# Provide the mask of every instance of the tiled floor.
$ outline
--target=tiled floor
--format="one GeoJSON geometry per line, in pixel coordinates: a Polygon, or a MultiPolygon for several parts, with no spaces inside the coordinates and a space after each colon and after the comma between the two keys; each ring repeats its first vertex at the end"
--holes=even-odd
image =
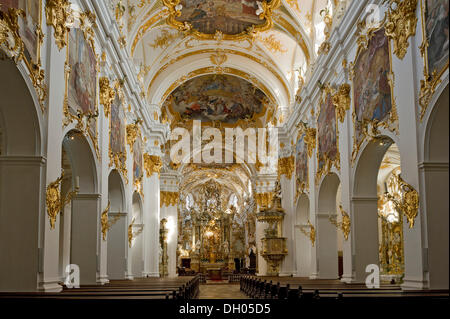
{"type": "Polygon", "coordinates": [[[246,295],[240,291],[240,284],[226,284],[220,283],[218,284],[204,284],[200,285],[199,299],[248,299],[246,295]]]}

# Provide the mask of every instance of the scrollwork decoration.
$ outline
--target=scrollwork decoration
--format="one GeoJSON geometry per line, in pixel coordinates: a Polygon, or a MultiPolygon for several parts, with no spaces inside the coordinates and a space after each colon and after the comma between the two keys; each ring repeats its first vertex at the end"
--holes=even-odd
{"type": "Polygon", "coordinates": [[[385,27],[385,34],[389,39],[393,40],[394,48],[394,54],[396,54],[399,59],[403,59],[407,52],[409,46],[408,39],[416,34],[416,28],[417,22],[416,11],[418,0],[384,0],[384,3],[388,3],[388,10],[386,14],[387,21],[385,27]]]}

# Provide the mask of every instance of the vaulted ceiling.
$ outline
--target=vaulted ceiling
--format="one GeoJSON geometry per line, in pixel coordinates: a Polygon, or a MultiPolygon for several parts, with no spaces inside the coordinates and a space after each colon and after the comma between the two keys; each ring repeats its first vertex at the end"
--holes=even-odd
{"type": "MultiPolygon", "coordinates": [[[[223,39],[219,39],[215,34],[208,37],[198,36],[199,32],[186,31],[169,20],[176,15],[175,5],[187,3],[180,11],[183,15],[187,7],[200,4],[205,6],[214,1],[144,0],[113,0],[110,6],[119,22],[129,53],[135,63],[150,103],[161,105],[174,89],[189,79],[201,75],[215,73],[231,74],[246,79],[267,93],[276,106],[288,108],[292,106],[298,85],[298,74],[304,75],[315,58],[317,50],[324,38],[323,30],[324,26],[322,10],[331,6],[330,0],[272,0],[267,3],[275,6],[275,10],[269,12],[263,21],[269,20],[274,23],[263,32],[259,32],[258,25],[252,37],[237,37],[227,38],[228,34],[224,32],[223,39]]],[[[227,0],[226,8],[235,3],[254,5],[255,1],[227,0]]]]}
{"type": "MultiPolygon", "coordinates": [[[[268,0],[259,2],[254,0],[111,0],[110,9],[117,19],[123,38],[123,45],[134,62],[140,83],[146,93],[149,104],[156,105],[169,114],[168,121],[175,122],[184,114],[173,115],[174,96],[188,108],[191,115],[197,111],[192,104],[193,96],[201,89],[203,102],[221,101],[220,109],[231,111],[232,104],[240,104],[226,97],[236,95],[236,91],[222,92],[231,86],[223,85],[220,92],[216,89],[205,89],[206,84],[192,86],[192,79],[214,75],[213,79],[223,84],[223,76],[238,78],[249,84],[241,84],[242,87],[254,87],[253,93],[263,92],[265,105],[263,115],[259,122],[253,121],[253,126],[280,125],[295,103],[295,96],[299,86],[299,76],[306,77],[317,56],[320,45],[325,39],[325,13],[332,14],[346,7],[351,0],[268,0]],[[169,103],[173,109],[169,113],[169,103]],[[188,91],[189,85],[194,93],[188,91]],[[249,23],[253,26],[248,30],[249,23]]],[[[177,170],[185,176],[180,187],[191,192],[210,179],[217,181],[231,192],[243,195],[250,192],[248,184],[255,166],[244,164],[230,167],[211,167],[183,166],[177,170]]],[[[208,117],[215,112],[204,106],[202,117],[208,117]]],[[[231,121],[229,116],[218,120],[224,123],[231,121]]],[[[245,122],[252,116],[246,116],[245,122]]]]}

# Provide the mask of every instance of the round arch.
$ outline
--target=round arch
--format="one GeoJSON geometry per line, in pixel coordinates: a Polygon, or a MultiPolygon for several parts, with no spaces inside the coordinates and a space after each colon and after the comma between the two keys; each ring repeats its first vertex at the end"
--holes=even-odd
{"type": "Polygon", "coordinates": [[[302,234],[300,229],[306,225],[309,219],[310,211],[310,202],[308,196],[305,194],[301,194],[297,201],[296,210],[295,229],[296,227],[295,236],[296,264],[296,276],[303,277],[309,277],[311,273],[311,243],[309,239],[303,234],[302,234]]]}
{"type": "Polygon", "coordinates": [[[64,137],[62,143],[62,147],[72,174],[71,185],[71,189],[78,187],[78,194],[72,198],[71,206],[70,229],[66,230],[70,233],[70,262],[79,266],[82,270],[80,274],[80,284],[95,284],[97,280],[97,239],[99,238],[100,200],[100,196],[98,192],[98,185],[97,168],[95,156],[86,137],[77,130],[70,130],[64,137]]]}
{"type": "Polygon", "coordinates": [[[110,207],[108,215],[111,226],[108,232],[107,239],[107,272],[109,279],[113,279],[120,280],[125,279],[126,273],[126,267],[125,263],[127,247],[127,227],[126,200],[124,184],[119,172],[116,170],[112,170],[109,175],[108,180],[108,196],[110,207]]]}
{"type": "Polygon", "coordinates": [[[355,166],[353,182],[351,205],[352,233],[354,256],[355,282],[364,282],[366,277],[366,266],[372,264],[379,265],[378,220],[378,192],[377,187],[378,175],[381,163],[387,151],[394,142],[389,136],[381,136],[379,139],[367,142],[360,155],[355,166]]]}
{"type": "Polygon", "coordinates": [[[329,217],[336,218],[337,202],[337,195],[340,184],[340,180],[337,174],[331,173],[324,178],[319,188],[318,199],[318,210],[316,214],[317,222],[317,244],[318,272],[319,278],[324,279],[338,279],[338,254],[337,231],[336,227],[330,222],[329,217]]]}
{"type": "Polygon", "coordinates": [[[16,65],[12,60],[0,60],[0,93],[1,97],[0,102],[0,251],[5,262],[0,263],[0,291],[36,291],[38,287],[38,256],[40,220],[45,220],[44,209],[41,194],[45,193],[44,179],[45,161],[42,150],[42,139],[41,112],[35,92],[26,73],[20,64],[16,65]]]}
{"type": "Polygon", "coordinates": [[[131,249],[130,249],[132,264],[132,276],[135,278],[143,277],[144,266],[144,262],[143,258],[144,254],[143,234],[142,233],[144,225],[143,224],[143,206],[142,199],[140,194],[134,191],[132,198],[132,219],[134,222],[133,232],[135,235],[133,239],[131,249]]]}
{"type": "Polygon", "coordinates": [[[449,265],[449,201],[448,197],[449,187],[449,109],[448,105],[449,93],[448,83],[434,105],[427,122],[424,137],[424,161],[419,164],[419,172],[422,185],[420,195],[422,218],[426,219],[425,224],[427,228],[426,233],[428,251],[429,289],[448,289],[449,277],[448,269],[449,265]]]}

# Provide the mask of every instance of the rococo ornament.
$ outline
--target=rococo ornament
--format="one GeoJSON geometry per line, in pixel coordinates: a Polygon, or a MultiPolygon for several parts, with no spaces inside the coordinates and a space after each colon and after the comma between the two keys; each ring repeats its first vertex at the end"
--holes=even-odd
{"type": "Polygon", "coordinates": [[[16,64],[20,61],[23,60],[29,72],[30,78],[38,96],[39,102],[42,112],[45,110],[45,100],[47,96],[47,88],[45,83],[44,72],[41,68],[40,59],[40,49],[43,39],[43,35],[39,25],[37,31],[36,29],[38,46],[37,53],[37,61],[28,61],[24,53],[25,45],[19,34],[20,25],[19,20],[21,18],[25,18],[25,13],[22,9],[8,8],[8,12],[0,12],[0,47],[6,54],[10,58],[14,60],[16,64]]]}
{"type": "Polygon", "coordinates": [[[147,174],[147,177],[151,177],[154,173],[157,173],[159,177],[160,176],[160,172],[162,168],[163,164],[161,159],[159,156],[151,155],[147,153],[144,153],[144,167],[147,174]]]}
{"type": "Polygon", "coordinates": [[[342,84],[339,88],[336,94],[333,95],[332,100],[333,104],[335,107],[337,116],[341,123],[343,123],[345,119],[346,112],[350,109],[351,100],[350,95],[351,89],[350,85],[346,83],[347,84],[342,84]]]}
{"type": "Polygon", "coordinates": [[[305,134],[304,140],[307,147],[308,156],[310,159],[313,155],[314,150],[316,146],[317,132],[316,128],[308,127],[306,123],[302,122],[300,122],[298,126],[299,130],[299,135],[305,134]]]}
{"type": "Polygon", "coordinates": [[[137,137],[141,135],[140,124],[142,121],[141,119],[137,119],[134,123],[127,125],[126,129],[126,133],[127,143],[130,147],[132,150],[135,141],[137,137]]]}
{"type": "Polygon", "coordinates": [[[403,180],[399,174],[396,174],[395,177],[401,191],[401,194],[386,194],[387,199],[391,200],[398,211],[403,213],[406,217],[409,224],[409,228],[414,228],[415,218],[417,217],[419,208],[419,195],[417,191],[409,184],[403,180]]]}
{"type": "Polygon", "coordinates": [[[259,193],[255,194],[255,200],[258,206],[263,207],[268,207],[270,203],[272,200],[273,195],[271,192],[267,192],[265,193],[259,193]]]}
{"type": "Polygon", "coordinates": [[[119,220],[121,216],[119,215],[114,216],[114,217],[110,222],[109,219],[109,214],[108,214],[110,207],[110,201],[108,201],[108,204],[104,211],[102,212],[101,217],[101,224],[102,238],[105,242],[107,233],[115,223],[119,220]]]}
{"type": "Polygon", "coordinates": [[[278,161],[278,176],[285,175],[287,179],[291,179],[295,168],[295,160],[294,156],[288,156],[290,157],[279,158],[278,161]]]}
{"type": "MultiPolygon", "coordinates": [[[[377,119],[370,119],[366,118],[360,121],[363,138],[358,143],[356,134],[353,135],[352,165],[354,165],[362,145],[365,140],[372,141],[380,139],[381,132],[380,129],[385,129],[397,134],[398,134],[398,114],[394,91],[395,83],[395,78],[392,66],[392,56],[390,47],[388,44],[389,58],[389,68],[387,76],[387,80],[390,90],[392,108],[391,109],[388,118],[381,121],[377,119]]],[[[375,27],[368,27],[365,20],[362,20],[357,23],[357,29],[356,33],[358,46],[357,52],[353,62],[349,63],[350,77],[353,82],[354,90],[356,86],[355,77],[356,65],[359,58],[362,53],[369,48],[370,41],[374,37],[376,33],[384,27],[385,20],[381,21],[379,25],[375,27]]],[[[356,101],[354,101],[353,106],[352,119],[355,133],[357,125],[356,101]]]]}
{"type": "Polygon", "coordinates": [[[135,218],[134,217],[128,227],[128,240],[129,248],[133,247],[132,246],[132,241],[134,237],[133,231],[132,229],[135,222],[135,218]]]}
{"type": "Polygon", "coordinates": [[[47,0],[45,9],[46,15],[47,25],[53,26],[54,30],[54,35],[56,43],[59,49],[60,50],[67,45],[67,37],[69,30],[68,25],[73,21],[72,13],[70,8],[71,4],[68,0],[47,0]]]}
{"type": "Polygon", "coordinates": [[[115,98],[116,94],[115,89],[110,86],[110,82],[108,78],[106,77],[101,77],[99,80],[100,94],[99,92],[100,98],[100,102],[104,107],[104,111],[105,117],[109,117],[111,110],[111,106],[115,98]]]}
{"type": "Polygon", "coordinates": [[[316,235],[316,231],[314,226],[313,226],[309,220],[308,219],[307,225],[304,225],[300,227],[300,231],[306,236],[310,239],[313,248],[315,245],[316,235]],[[309,228],[309,231],[305,230],[305,228],[309,228]]]}
{"type": "Polygon", "coordinates": [[[62,172],[61,176],[56,180],[48,185],[46,191],[46,199],[47,213],[49,218],[51,229],[55,228],[56,219],[58,214],[62,212],[64,208],[73,198],[78,193],[79,189],[77,186],[74,191],[69,192],[66,197],[62,198],[60,188],[62,181],[64,177],[64,172],[62,172]]]}
{"type": "Polygon", "coordinates": [[[181,0],[162,0],[164,5],[168,9],[169,13],[166,20],[167,24],[188,35],[192,35],[198,39],[223,41],[221,40],[240,40],[252,38],[256,35],[257,32],[262,32],[271,29],[273,26],[273,14],[276,9],[280,7],[281,3],[281,0],[275,0],[258,2],[259,8],[257,12],[260,20],[265,22],[259,25],[252,25],[242,32],[238,34],[225,34],[218,30],[213,34],[204,33],[196,29],[192,24],[187,21],[182,22],[175,19],[181,16],[181,11],[183,8],[181,4],[181,0]]]}
{"type": "Polygon", "coordinates": [[[421,9],[422,31],[422,35],[423,41],[420,47],[420,51],[423,58],[424,68],[423,73],[425,78],[420,81],[419,106],[420,104],[420,121],[422,121],[425,115],[431,100],[433,96],[438,85],[442,82],[441,77],[445,71],[449,66],[448,56],[447,58],[447,62],[442,69],[436,69],[430,70],[430,67],[428,63],[428,51],[429,45],[428,36],[426,31],[426,27],[425,8],[426,4],[425,1],[421,1],[421,9]]]}
{"type": "Polygon", "coordinates": [[[170,206],[174,206],[178,203],[179,199],[179,194],[178,192],[160,191],[160,207],[164,207],[165,206],[169,207],[170,206]]]}
{"type": "Polygon", "coordinates": [[[342,205],[339,205],[339,209],[342,217],[342,221],[338,223],[336,217],[329,217],[330,222],[334,225],[339,229],[342,230],[345,240],[348,240],[349,235],[351,228],[351,221],[349,215],[345,210],[344,212],[342,205]]]}
{"type": "Polygon", "coordinates": [[[407,52],[409,46],[408,39],[416,34],[416,28],[417,22],[416,11],[418,0],[384,0],[384,3],[388,2],[388,10],[386,16],[387,19],[385,27],[385,33],[387,37],[393,40],[394,46],[394,53],[401,59],[403,59],[407,52]]]}

